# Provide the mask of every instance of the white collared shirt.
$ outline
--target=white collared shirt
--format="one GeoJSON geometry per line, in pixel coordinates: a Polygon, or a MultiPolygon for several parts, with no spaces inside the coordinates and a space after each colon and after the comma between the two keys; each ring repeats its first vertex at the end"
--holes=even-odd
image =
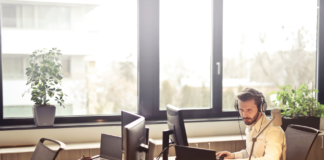
{"type": "MultiPolygon", "coordinates": [[[[256,160],[278,160],[282,159],[285,160],[286,150],[286,141],[285,134],[281,127],[279,126],[275,126],[271,123],[259,136],[256,141],[253,148],[253,153],[251,159],[256,160]]],[[[254,137],[259,133],[259,131],[263,129],[270,120],[269,117],[268,119],[264,113],[263,114],[259,120],[253,125],[247,125],[245,131],[247,139],[246,140],[246,144],[247,148],[238,152],[235,152],[235,159],[248,159],[250,154],[253,142],[252,139],[254,137]]]]}

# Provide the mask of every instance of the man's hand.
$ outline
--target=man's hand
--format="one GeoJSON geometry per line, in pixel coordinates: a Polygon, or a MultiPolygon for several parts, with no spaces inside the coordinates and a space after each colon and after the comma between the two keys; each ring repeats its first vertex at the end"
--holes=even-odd
{"type": "Polygon", "coordinates": [[[223,158],[226,159],[235,159],[235,155],[234,154],[227,151],[222,151],[215,154],[217,155],[215,156],[219,157],[225,154],[227,156],[223,158]]]}

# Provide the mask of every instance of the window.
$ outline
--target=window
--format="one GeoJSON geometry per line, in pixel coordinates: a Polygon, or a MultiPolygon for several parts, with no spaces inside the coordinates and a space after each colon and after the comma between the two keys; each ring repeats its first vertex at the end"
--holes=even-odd
{"type": "Polygon", "coordinates": [[[70,78],[71,76],[71,59],[70,57],[62,56],[61,59],[62,68],[62,72],[64,76],[64,78],[70,78]]]}
{"type": "Polygon", "coordinates": [[[70,11],[70,7],[66,7],[50,6],[39,6],[38,8],[39,12],[38,16],[39,24],[39,29],[70,29],[70,19],[71,15],[70,11]]]}
{"type": "Polygon", "coordinates": [[[22,7],[23,11],[22,9],[23,15],[22,13],[23,19],[22,17],[23,21],[23,28],[30,29],[35,28],[35,6],[31,5],[23,5],[22,7]]]}
{"type": "MultiPolygon", "coordinates": [[[[58,107],[55,123],[70,123],[112,121],[120,120],[120,110],[126,110],[142,115],[148,120],[157,120],[166,119],[165,106],[169,104],[183,108],[185,118],[207,118],[239,116],[233,107],[236,94],[244,87],[255,87],[265,94],[268,105],[272,108],[270,92],[276,90],[278,86],[289,84],[298,86],[303,83],[315,86],[320,90],[324,90],[320,82],[324,80],[324,74],[320,74],[324,69],[323,43],[324,33],[321,29],[324,24],[324,12],[318,9],[316,0],[261,1],[255,0],[210,0],[206,1],[192,0],[158,0],[116,1],[84,2],[71,2],[72,4],[55,2],[12,4],[2,2],[1,50],[2,58],[2,86],[3,104],[0,110],[0,122],[4,125],[12,125],[33,124],[31,109],[33,104],[28,96],[20,97],[26,88],[24,71],[28,62],[28,55],[36,49],[56,47],[62,51],[63,89],[68,96],[66,108],[58,107]]],[[[320,92],[317,99],[324,104],[324,95],[320,92]]]]}
{"type": "MultiPolygon", "coordinates": [[[[4,118],[31,118],[33,102],[30,99],[30,93],[27,92],[23,97],[21,95],[27,90],[26,81],[25,68],[29,65],[28,61],[28,57],[34,50],[39,49],[56,47],[62,51],[61,61],[63,74],[62,89],[68,96],[64,108],[57,105],[56,117],[79,116],[112,116],[119,115],[121,110],[126,110],[132,112],[137,112],[137,13],[137,2],[129,0],[127,6],[123,6],[125,2],[113,1],[98,3],[97,2],[84,4],[77,2],[75,4],[57,3],[53,4],[44,2],[43,4],[28,2],[28,4],[2,4],[4,22],[1,28],[2,54],[3,92],[3,105],[2,109],[4,118]],[[91,26],[100,26],[95,28],[91,26]]],[[[56,105],[54,99],[49,102],[56,105]]]]}
{"type": "Polygon", "coordinates": [[[3,68],[2,74],[3,72],[3,79],[6,80],[20,80],[24,78],[24,69],[25,63],[24,59],[27,57],[21,56],[3,55],[2,60],[2,65],[7,67],[3,68]]]}
{"type": "Polygon", "coordinates": [[[21,6],[13,4],[12,4],[3,4],[1,5],[2,9],[1,7],[2,12],[2,16],[3,22],[2,20],[3,26],[4,27],[17,27],[17,20],[19,16],[20,16],[18,11],[17,8],[21,6]]]}
{"type": "MultiPolygon", "coordinates": [[[[2,27],[7,28],[33,29],[52,29],[59,30],[57,29],[67,30],[71,28],[71,16],[72,18],[71,10],[72,6],[61,6],[51,6],[35,4],[19,4],[1,3],[2,12],[2,16],[3,22],[2,27]]],[[[75,19],[79,19],[78,15],[72,17],[75,19]]]]}
{"type": "Polygon", "coordinates": [[[233,100],[238,92],[244,87],[251,87],[256,88],[262,91],[270,108],[275,106],[272,102],[276,98],[270,96],[270,92],[278,89],[278,86],[289,85],[293,87],[298,87],[305,82],[311,87],[315,88],[316,70],[317,16],[317,0],[300,0],[296,1],[292,0],[279,1],[237,0],[225,0],[223,10],[223,93],[223,111],[233,111],[233,100]],[[233,14],[234,12],[241,14],[233,14]]]}
{"type": "Polygon", "coordinates": [[[165,109],[167,104],[171,104],[184,109],[188,109],[211,108],[211,67],[212,47],[212,6],[212,1],[188,0],[164,0],[160,2],[160,44],[159,60],[160,64],[159,68],[160,78],[160,109],[165,109]],[[196,13],[192,11],[196,9],[196,13]]]}

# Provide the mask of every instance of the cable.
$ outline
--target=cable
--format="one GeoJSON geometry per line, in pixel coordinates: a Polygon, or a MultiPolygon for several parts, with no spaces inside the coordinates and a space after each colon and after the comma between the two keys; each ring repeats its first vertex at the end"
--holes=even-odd
{"type": "MultiPolygon", "coordinates": [[[[262,125],[263,119],[263,117],[266,115],[262,115],[261,126],[260,124],[259,132],[256,137],[252,138],[253,143],[251,148],[251,152],[249,156],[249,160],[251,160],[252,155],[254,147],[255,141],[256,143],[257,138],[260,134],[262,131],[260,130],[262,125]]],[[[267,123],[266,127],[268,125],[267,123]]]]}
{"type": "MultiPolygon", "coordinates": [[[[243,141],[244,141],[243,138],[240,125],[239,121],[239,117],[240,117],[239,115],[238,120],[239,128],[242,140],[243,141]]],[[[246,141],[244,144],[247,155],[248,153],[246,149],[246,141]]],[[[240,113],[239,112],[239,114],[240,114],[240,113]]]]}
{"type": "Polygon", "coordinates": [[[165,150],[170,148],[171,147],[175,145],[171,144],[167,147],[165,148],[161,151],[161,153],[157,156],[156,160],[159,160],[160,156],[164,153],[165,150]]]}

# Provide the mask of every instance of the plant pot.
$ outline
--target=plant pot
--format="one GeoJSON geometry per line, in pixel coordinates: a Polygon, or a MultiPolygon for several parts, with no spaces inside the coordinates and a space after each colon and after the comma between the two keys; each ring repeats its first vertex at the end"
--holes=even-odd
{"type": "Polygon", "coordinates": [[[320,120],[320,130],[324,130],[324,117],[321,117],[320,120]]]}
{"type": "Polygon", "coordinates": [[[307,126],[317,129],[319,129],[320,125],[320,118],[318,117],[310,117],[308,118],[299,118],[295,119],[289,118],[282,118],[282,126],[281,126],[284,131],[285,131],[288,125],[291,124],[296,124],[300,125],[307,126]]]}
{"type": "Polygon", "coordinates": [[[34,105],[33,107],[33,111],[34,121],[36,126],[53,126],[55,118],[55,114],[56,108],[54,105],[47,105],[45,106],[41,105],[34,105]]]}

